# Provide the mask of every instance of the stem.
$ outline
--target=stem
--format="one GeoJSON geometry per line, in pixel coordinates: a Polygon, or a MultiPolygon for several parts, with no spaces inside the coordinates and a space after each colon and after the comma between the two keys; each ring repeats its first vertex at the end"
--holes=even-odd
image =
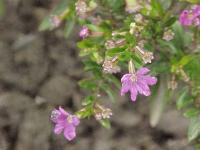
{"type": "Polygon", "coordinates": [[[133,63],[131,59],[129,62],[129,73],[134,74],[135,74],[135,68],[133,63]]]}

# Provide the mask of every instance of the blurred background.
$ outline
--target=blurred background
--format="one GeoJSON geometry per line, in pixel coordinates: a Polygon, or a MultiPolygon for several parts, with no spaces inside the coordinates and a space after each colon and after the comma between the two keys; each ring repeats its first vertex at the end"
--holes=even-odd
{"type": "Polygon", "coordinates": [[[76,41],[80,40],[78,37],[78,31],[79,27],[77,27],[77,32],[72,35],[66,40],[63,35],[62,30],[57,29],[50,32],[39,32],[38,27],[42,20],[53,7],[57,0],[0,0],[0,96],[0,150],[194,150],[193,146],[189,144],[186,137],[188,122],[175,108],[167,107],[158,125],[154,128],[150,127],[149,122],[149,101],[145,100],[141,97],[137,102],[133,104],[128,97],[120,97],[112,107],[114,115],[111,120],[112,126],[110,130],[102,128],[93,118],[89,120],[83,120],[77,130],[77,137],[73,142],[69,142],[61,135],[57,136],[52,133],[53,126],[49,119],[50,113],[53,108],[61,105],[67,110],[72,112],[78,110],[81,104],[81,98],[87,94],[81,91],[77,83],[82,77],[87,75],[83,70],[76,46],[76,41]]]}

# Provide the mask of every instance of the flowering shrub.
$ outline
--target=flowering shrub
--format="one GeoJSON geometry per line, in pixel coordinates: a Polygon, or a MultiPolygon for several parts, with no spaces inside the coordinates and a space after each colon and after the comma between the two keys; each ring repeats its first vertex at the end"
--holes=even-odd
{"type": "Polygon", "coordinates": [[[80,49],[80,55],[85,66],[84,70],[90,73],[87,78],[79,82],[80,87],[89,91],[87,96],[83,99],[82,104],[83,108],[72,115],[64,111],[61,107],[57,110],[53,110],[51,119],[55,124],[54,132],[59,135],[63,130],[65,138],[71,141],[76,136],[75,131],[76,126],[79,124],[79,120],[93,116],[98,121],[106,128],[110,127],[109,119],[112,115],[112,110],[103,105],[102,99],[105,94],[109,96],[111,101],[115,101],[115,96],[119,94],[121,88],[121,95],[130,92],[130,99],[135,103],[138,94],[146,96],[151,100],[152,104],[150,116],[150,125],[155,126],[158,122],[162,112],[166,103],[174,99],[178,109],[183,111],[185,116],[191,120],[188,130],[188,139],[191,141],[196,139],[197,143],[200,132],[200,68],[200,10],[199,0],[116,0],[60,0],[49,16],[45,18],[40,26],[39,30],[52,30],[65,24],[64,33],[67,39],[73,33],[75,24],[82,26],[79,33],[80,39],[76,46],[80,49]],[[160,91],[164,96],[159,95],[160,91]]]}

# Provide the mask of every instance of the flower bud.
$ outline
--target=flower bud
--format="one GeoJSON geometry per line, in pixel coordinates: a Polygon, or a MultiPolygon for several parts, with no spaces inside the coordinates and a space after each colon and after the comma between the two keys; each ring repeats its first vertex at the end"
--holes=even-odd
{"type": "Polygon", "coordinates": [[[168,30],[164,32],[163,39],[167,41],[171,41],[174,37],[175,34],[174,33],[172,30],[168,30]]]}

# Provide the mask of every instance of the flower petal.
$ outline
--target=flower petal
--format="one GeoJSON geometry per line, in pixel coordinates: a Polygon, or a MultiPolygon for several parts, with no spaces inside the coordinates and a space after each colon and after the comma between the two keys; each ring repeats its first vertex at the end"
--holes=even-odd
{"type": "Polygon", "coordinates": [[[64,125],[59,123],[55,125],[54,132],[56,134],[61,134],[62,130],[63,132],[64,126],[64,125]]]}
{"type": "Polygon", "coordinates": [[[72,117],[72,122],[74,126],[75,126],[79,125],[80,121],[78,117],[74,115],[72,117]]]}
{"type": "Polygon", "coordinates": [[[148,75],[149,76],[144,76],[142,77],[145,82],[149,85],[155,85],[157,82],[157,78],[156,77],[152,77],[148,75]]]}
{"type": "Polygon", "coordinates": [[[137,74],[138,76],[147,74],[150,70],[148,68],[144,67],[142,68],[140,68],[137,72],[137,74]]]}
{"type": "Polygon", "coordinates": [[[68,116],[69,114],[70,113],[66,112],[60,105],[59,110],[63,115],[68,116]]]}
{"type": "Polygon", "coordinates": [[[147,96],[149,96],[151,93],[149,88],[148,85],[141,80],[137,82],[136,87],[136,88],[140,94],[147,96]]]}
{"type": "Polygon", "coordinates": [[[123,84],[122,82],[121,92],[121,96],[122,96],[129,91],[131,87],[130,83],[126,82],[124,82],[123,84]]]}
{"type": "Polygon", "coordinates": [[[138,92],[137,94],[137,89],[134,87],[132,87],[130,91],[131,95],[131,99],[133,102],[136,101],[137,96],[138,92]]]}
{"type": "Polygon", "coordinates": [[[129,82],[131,77],[131,74],[127,74],[123,75],[123,77],[121,79],[122,84],[124,82],[129,82]]]}
{"type": "Polygon", "coordinates": [[[76,137],[75,127],[71,124],[69,124],[65,127],[64,132],[64,136],[67,140],[71,141],[72,140],[76,137]]]}

